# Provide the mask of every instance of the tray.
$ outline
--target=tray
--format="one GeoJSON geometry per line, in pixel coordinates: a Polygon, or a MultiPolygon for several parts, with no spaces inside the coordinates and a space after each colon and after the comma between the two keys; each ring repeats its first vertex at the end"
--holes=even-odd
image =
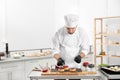
{"type": "Polygon", "coordinates": [[[42,72],[42,75],[81,75],[92,74],[96,74],[98,72],[87,72],[83,71],[80,69],[76,69],[76,71],[66,71],[60,72],[55,69],[51,69],[50,71],[46,72],[42,72]]]}
{"type": "Polygon", "coordinates": [[[110,70],[108,68],[116,66],[120,67],[120,65],[110,65],[108,66],[99,68],[101,69],[101,70],[108,74],[114,74],[112,75],[119,74],[120,74],[120,71],[116,71],[110,70]]]}

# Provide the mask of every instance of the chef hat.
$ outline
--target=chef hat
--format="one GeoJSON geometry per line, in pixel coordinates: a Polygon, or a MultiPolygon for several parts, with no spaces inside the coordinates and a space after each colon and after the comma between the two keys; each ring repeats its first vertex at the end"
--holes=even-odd
{"type": "Polygon", "coordinates": [[[73,28],[77,26],[79,22],[79,16],[74,14],[69,14],[64,16],[65,22],[65,27],[73,28]]]}

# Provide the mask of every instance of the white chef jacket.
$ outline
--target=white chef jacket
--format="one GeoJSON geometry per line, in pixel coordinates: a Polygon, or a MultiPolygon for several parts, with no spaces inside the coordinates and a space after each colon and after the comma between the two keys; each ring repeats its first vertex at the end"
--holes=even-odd
{"type": "Polygon", "coordinates": [[[63,27],[62,28],[58,30],[53,38],[53,56],[58,53],[63,60],[65,61],[65,65],[68,65],[69,67],[80,68],[81,66],[80,62],[79,64],[74,61],[74,59],[78,54],[79,56],[80,52],[86,53],[84,54],[87,55],[89,46],[89,39],[87,34],[83,28],[79,27],[77,27],[75,32],[73,34],[69,34],[66,29],[67,28],[63,27]]]}

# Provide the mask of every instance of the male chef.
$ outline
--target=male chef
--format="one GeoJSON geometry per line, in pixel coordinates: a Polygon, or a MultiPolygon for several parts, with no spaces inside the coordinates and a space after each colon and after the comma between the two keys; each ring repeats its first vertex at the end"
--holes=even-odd
{"type": "Polygon", "coordinates": [[[65,26],[59,29],[55,34],[53,38],[53,55],[56,60],[57,60],[57,64],[58,66],[67,65],[70,67],[68,68],[80,68],[81,59],[85,57],[85,54],[86,56],[88,52],[89,42],[88,36],[87,34],[83,28],[79,27],[79,16],[74,14],[69,14],[64,16],[65,22],[65,26]]]}

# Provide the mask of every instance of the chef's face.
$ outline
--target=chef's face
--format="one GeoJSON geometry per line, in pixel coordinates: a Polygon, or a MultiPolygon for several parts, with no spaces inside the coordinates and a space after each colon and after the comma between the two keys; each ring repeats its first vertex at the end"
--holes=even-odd
{"type": "Polygon", "coordinates": [[[71,28],[67,27],[66,28],[66,29],[68,33],[68,34],[72,34],[76,31],[76,27],[71,28]]]}

